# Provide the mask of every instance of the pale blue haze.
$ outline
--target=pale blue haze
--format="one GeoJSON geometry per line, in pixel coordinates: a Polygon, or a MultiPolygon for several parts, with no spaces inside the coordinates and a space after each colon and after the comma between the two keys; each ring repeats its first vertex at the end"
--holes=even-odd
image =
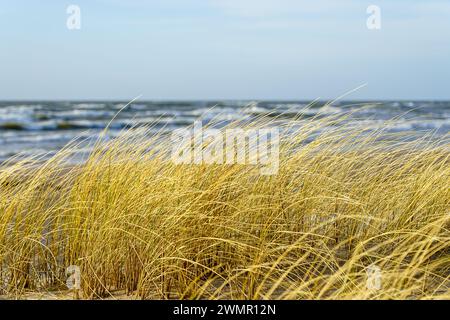
{"type": "Polygon", "coordinates": [[[365,0],[153,0],[146,1],[128,0],[75,0],[71,1],[51,0],[36,1],[24,0],[0,0],[0,99],[130,99],[142,93],[145,100],[160,99],[292,99],[333,98],[364,83],[369,85],[351,95],[347,99],[450,99],[450,0],[409,1],[365,0]],[[382,10],[382,28],[379,32],[366,29],[366,7],[371,4],[379,5],[382,10]],[[78,31],[69,31],[66,27],[66,7],[71,4],[80,5],[82,17],[82,28],[78,31]]]}

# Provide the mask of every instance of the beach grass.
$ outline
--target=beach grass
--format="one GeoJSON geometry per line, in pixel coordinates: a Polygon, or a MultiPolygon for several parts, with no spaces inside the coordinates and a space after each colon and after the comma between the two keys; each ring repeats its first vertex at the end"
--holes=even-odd
{"type": "Polygon", "coordinates": [[[429,133],[413,137],[414,133],[389,133],[388,122],[373,130],[347,124],[343,115],[304,119],[300,116],[289,121],[277,123],[277,117],[262,117],[250,123],[230,123],[227,128],[247,126],[252,128],[278,126],[282,132],[279,153],[279,171],[273,175],[261,175],[258,165],[238,164],[175,164],[170,158],[172,144],[162,131],[151,127],[129,129],[113,140],[106,139],[107,131],[100,137],[86,161],[77,165],[67,165],[79,146],[75,141],[50,159],[42,160],[38,158],[6,162],[0,170],[0,293],[5,297],[20,298],[31,292],[53,292],[66,289],[67,267],[76,265],[80,271],[80,290],[75,294],[84,299],[114,298],[119,293],[122,297],[152,299],[450,299],[450,157],[448,135],[438,138],[429,133]]]}

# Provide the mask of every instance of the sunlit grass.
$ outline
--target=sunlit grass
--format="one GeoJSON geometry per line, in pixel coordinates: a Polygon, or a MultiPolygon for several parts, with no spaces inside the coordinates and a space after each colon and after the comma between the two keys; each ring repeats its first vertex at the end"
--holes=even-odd
{"type": "MultiPolygon", "coordinates": [[[[49,160],[30,159],[5,163],[0,172],[0,240],[1,294],[11,297],[21,297],[28,292],[48,292],[65,289],[67,267],[74,264],[81,268],[81,298],[108,298],[118,293],[132,297],[154,299],[443,299],[450,299],[450,167],[448,135],[437,139],[431,134],[414,137],[409,134],[393,134],[386,131],[387,123],[374,131],[347,125],[344,116],[304,119],[300,116],[286,123],[268,115],[245,125],[253,128],[278,125],[285,134],[281,140],[279,173],[271,176],[261,175],[258,167],[250,165],[176,165],[170,160],[171,142],[163,133],[146,128],[135,128],[125,132],[116,140],[99,140],[87,161],[79,165],[67,165],[78,145],[74,142],[49,160]],[[367,287],[367,270],[372,265],[381,269],[381,286],[379,290],[367,287]]],[[[234,122],[227,127],[243,127],[243,123],[234,122]]]]}

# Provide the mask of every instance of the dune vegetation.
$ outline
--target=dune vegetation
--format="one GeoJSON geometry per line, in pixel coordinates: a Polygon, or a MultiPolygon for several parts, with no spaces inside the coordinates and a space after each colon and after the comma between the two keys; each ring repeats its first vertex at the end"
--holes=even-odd
{"type": "Polygon", "coordinates": [[[282,121],[280,116],[262,116],[254,121],[228,123],[226,128],[278,126],[281,131],[278,174],[261,176],[258,165],[238,164],[176,164],[169,158],[173,146],[163,130],[155,130],[154,126],[126,129],[117,139],[106,139],[108,129],[100,136],[86,161],[75,165],[68,165],[80,143],[74,141],[50,159],[10,159],[0,169],[0,295],[18,299],[30,292],[65,292],[68,266],[78,266],[80,271],[80,290],[75,290],[78,297],[85,299],[101,299],[119,297],[149,299],[450,299],[450,156],[448,135],[437,137],[432,134],[394,133],[388,131],[389,121],[372,130],[346,122],[347,115],[307,118],[301,113],[296,117],[282,121]],[[373,270],[377,271],[379,278],[370,286],[373,270]]]}

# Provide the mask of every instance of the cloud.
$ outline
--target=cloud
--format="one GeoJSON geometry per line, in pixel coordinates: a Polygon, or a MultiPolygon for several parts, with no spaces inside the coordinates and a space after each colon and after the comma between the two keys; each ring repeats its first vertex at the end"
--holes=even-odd
{"type": "Polygon", "coordinates": [[[422,15],[434,15],[432,16],[441,15],[445,15],[449,20],[450,12],[450,1],[427,1],[429,2],[424,2],[418,3],[413,5],[413,9],[416,13],[420,13],[422,15]]]}
{"type": "Polygon", "coordinates": [[[318,0],[314,1],[306,0],[209,0],[209,2],[212,6],[221,10],[226,14],[244,17],[266,17],[287,15],[300,14],[314,14],[333,11],[342,11],[348,9],[349,6],[354,6],[358,2],[350,1],[340,1],[340,2],[329,0],[318,0]]]}

